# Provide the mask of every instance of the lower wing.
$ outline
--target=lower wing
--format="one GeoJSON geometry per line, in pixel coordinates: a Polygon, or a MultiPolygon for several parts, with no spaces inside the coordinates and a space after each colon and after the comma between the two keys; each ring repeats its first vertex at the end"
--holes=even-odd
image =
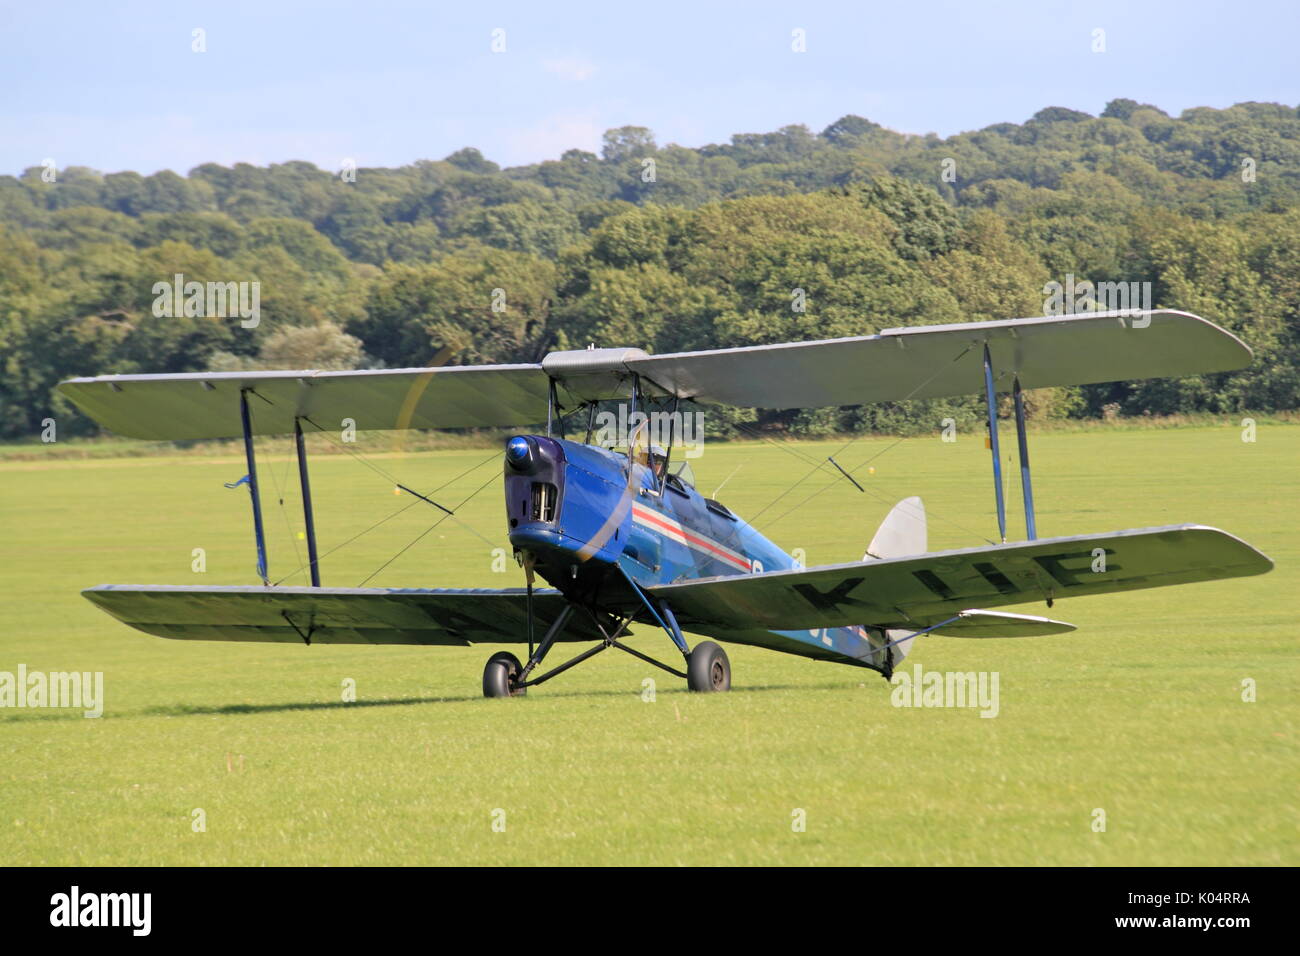
{"type": "MultiPolygon", "coordinates": [[[[90,601],[127,625],[156,636],[178,639],[336,644],[391,644],[465,646],[476,643],[521,643],[527,641],[526,590],[360,589],[103,585],[82,591],[90,601]]],[[[562,596],[554,590],[534,591],[535,635],[538,640],[566,605],[562,596]]],[[[602,640],[602,636],[589,616],[573,615],[558,639],[562,641],[602,640]]]]}
{"type": "MultiPolygon", "coordinates": [[[[649,588],[654,595],[668,603],[684,629],[768,628],[775,630],[865,625],[916,630],[942,622],[969,609],[1181,584],[1264,573],[1274,567],[1270,559],[1241,540],[1217,529],[1194,524],[1048,539],[797,570],[701,579],[649,588]]],[[[982,629],[991,634],[998,622],[986,619],[982,629]]]]}

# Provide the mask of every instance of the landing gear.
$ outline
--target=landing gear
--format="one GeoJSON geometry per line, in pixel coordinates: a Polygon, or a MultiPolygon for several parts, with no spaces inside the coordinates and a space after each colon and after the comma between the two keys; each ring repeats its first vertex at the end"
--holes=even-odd
{"type": "Polygon", "coordinates": [[[483,695],[488,698],[501,697],[522,696],[526,694],[526,688],[518,683],[523,668],[518,659],[510,652],[499,652],[489,657],[483,673],[483,695]]]}
{"type": "Polygon", "coordinates": [[[704,641],[696,645],[688,657],[687,676],[690,691],[705,692],[728,691],[730,687],[730,664],[725,652],[716,642],[704,641]]]}
{"type": "Polygon", "coordinates": [[[729,661],[721,646],[711,641],[703,641],[691,651],[671,610],[664,601],[654,601],[629,578],[625,578],[632,593],[640,599],[642,606],[617,617],[582,605],[568,603],[553,619],[540,642],[534,647],[534,612],[531,594],[526,602],[527,626],[530,654],[525,665],[509,652],[498,652],[489,659],[483,672],[483,694],[488,698],[524,696],[528,688],[545,682],[609,648],[618,649],[646,663],[686,680],[691,691],[712,692],[730,690],[731,673],[729,661]],[[655,621],[668,635],[685,660],[687,671],[683,672],[620,641],[640,610],[648,611],[655,621]],[[567,661],[541,673],[536,672],[576,611],[586,612],[601,638],[598,643],[567,661]]]}

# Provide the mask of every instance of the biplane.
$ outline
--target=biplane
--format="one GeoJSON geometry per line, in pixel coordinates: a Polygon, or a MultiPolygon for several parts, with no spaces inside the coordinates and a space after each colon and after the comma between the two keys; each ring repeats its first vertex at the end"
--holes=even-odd
{"type": "Polygon", "coordinates": [[[1271,570],[1271,560],[1243,541],[1214,527],[1185,524],[1043,539],[1036,532],[1023,389],[1221,372],[1248,366],[1252,351],[1231,333],[1191,313],[1156,309],[890,329],[863,337],[655,355],[631,347],[552,351],[540,363],[357,371],[283,371],[100,376],[63,381],[59,390],[99,424],[123,436],[156,440],[243,438],[260,585],[223,587],[104,585],[84,590],[87,599],[129,626],[167,639],[432,646],[527,643],[526,660],[504,650],[487,659],[481,687],[487,697],[517,696],[611,647],[682,678],[696,692],[730,689],[730,664],[719,640],[871,669],[889,677],[917,639],[927,634],[977,638],[1061,634],[1075,629],[1066,622],[993,608],[1258,574],[1271,570]],[[774,409],[803,409],[982,393],[985,401],[999,542],[929,553],[924,504],[913,496],[890,511],[860,561],[806,568],[719,501],[703,496],[667,447],[651,447],[636,434],[615,449],[591,443],[593,415],[602,402],[619,401],[636,410],[688,402],[774,409]],[[322,587],[303,427],[335,428],[346,418],[362,429],[514,429],[503,452],[504,531],[525,573],[525,586],[502,589],[322,587]],[[270,585],[253,436],[292,434],[297,452],[311,586],[270,585]],[[1011,393],[1024,507],[1025,540],[1008,542],[997,411],[998,393],[1011,393]],[[676,667],[626,642],[633,622],[661,629],[682,658],[676,667]],[[556,643],[592,643],[564,663],[542,669],[556,643]],[[586,417],[584,441],[565,432],[586,417]]]}

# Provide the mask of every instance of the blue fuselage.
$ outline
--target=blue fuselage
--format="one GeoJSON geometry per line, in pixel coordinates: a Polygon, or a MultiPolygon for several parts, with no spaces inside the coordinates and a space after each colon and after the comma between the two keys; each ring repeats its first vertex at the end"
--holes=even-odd
{"type": "MultiPolygon", "coordinates": [[[[600,447],[543,436],[518,436],[508,441],[505,468],[505,497],[510,540],[515,550],[528,556],[540,576],[575,602],[609,608],[634,607],[636,602],[623,573],[643,587],[721,576],[794,569],[797,561],[721,504],[708,499],[672,474],[662,479],[653,469],[619,454],[600,447]]],[[[806,648],[867,661],[872,651],[865,627],[842,627],[768,633],[806,648]]],[[[745,642],[743,622],[737,622],[734,640],[745,642]]]]}

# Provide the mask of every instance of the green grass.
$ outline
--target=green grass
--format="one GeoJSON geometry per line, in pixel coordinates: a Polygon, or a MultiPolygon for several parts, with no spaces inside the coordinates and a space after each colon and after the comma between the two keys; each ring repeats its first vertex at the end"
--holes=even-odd
{"type": "MultiPolygon", "coordinates": [[[[1297,865],[1297,727],[1300,687],[1296,648],[1300,553],[1295,507],[1300,427],[1262,424],[1254,445],[1231,426],[1036,434],[1032,443],[1041,534],[1057,535],[1196,521],[1235,532],[1275,559],[1276,571],[1256,578],[1058,602],[1050,614],[1081,626],[1076,635],[1011,641],[924,638],[907,662],[938,670],[999,671],[1002,712],[990,720],[971,710],[897,709],[878,674],[732,646],[733,692],[690,696],[678,681],[625,655],[607,653],[515,701],[483,701],[478,692],[482,664],[493,650],[233,645],[165,641],[130,630],[97,611],[76,592],[95,583],[249,584],[254,578],[247,491],[222,488],[244,472],[240,458],[188,456],[1,462],[0,669],[104,671],[107,712],[97,721],[63,710],[0,710],[0,864],[860,864],[1297,865]],[[206,549],[207,573],[191,572],[192,548],[206,549]],[[340,702],[343,679],[356,680],[358,702],[340,702]],[[1257,681],[1258,702],[1241,701],[1242,679],[1257,681]],[[1092,832],[1093,808],[1106,810],[1107,832],[1092,832]],[[645,677],[659,682],[653,704],[640,698],[645,677]],[[791,832],[794,809],[807,811],[807,832],[791,832]],[[207,832],[191,831],[193,809],[206,811],[207,832]],[[494,809],[506,811],[506,832],[492,831],[494,809]]],[[[862,495],[842,480],[768,528],[766,522],[830,480],[811,477],[756,522],[770,537],[816,564],[856,559],[893,500],[921,493],[930,509],[932,549],[975,545],[994,528],[987,452],[978,439],[863,439],[836,458],[848,468],[876,455],[862,495]]],[[[491,456],[492,460],[434,496],[455,503],[489,480],[479,496],[369,582],[381,586],[518,586],[520,572],[493,573],[491,547],[505,546],[497,454],[485,449],[456,449],[382,456],[376,463],[410,486],[429,490],[491,456]]],[[[323,547],[328,549],[404,504],[384,478],[342,455],[317,458],[313,486],[323,547]]],[[[764,444],[711,445],[693,465],[707,495],[740,465],[718,497],[750,517],[809,469],[788,450],[764,444]]],[[[354,587],[438,516],[422,503],[324,560],[325,584],[354,587]]],[[[262,467],[273,577],[301,564],[296,476],[284,449],[262,467]],[[289,487],[282,516],[275,483],[289,487]]],[[[637,646],[670,657],[665,637],[641,629],[637,646]]],[[[1012,536],[1021,537],[1018,486],[1008,486],[1012,536]]],[[[799,444],[799,454],[824,456],[838,444],[799,444]]]]}

